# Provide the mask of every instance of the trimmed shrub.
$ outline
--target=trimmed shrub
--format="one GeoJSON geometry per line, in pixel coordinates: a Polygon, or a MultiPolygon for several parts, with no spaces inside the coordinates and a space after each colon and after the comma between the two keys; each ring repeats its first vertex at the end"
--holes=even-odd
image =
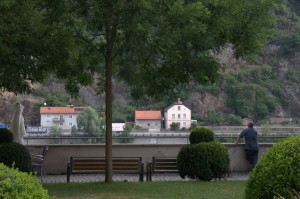
{"type": "Polygon", "coordinates": [[[5,128],[0,128],[0,144],[5,143],[13,142],[13,135],[12,133],[9,129],[5,128]]]}
{"type": "Polygon", "coordinates": [[[267,152],[263,156],[260,160],[256,165],[254,169],[250,174],[245,193],[247,199],[272,199],[280,196],[286,199],[290,198],[294,198],[293,196],[295,192],[300,192],[300,136],[292,136],[277,143],[267,152]]]}
{"type": "Polygon", "coordinates": [[[220,178],[229,172],[229,157],[228,152],[225,146],[219,142],[201,142],[203,143],[188,145],[182,147],[178,154],[177,159],[177,165],[180,177],[183,178],[187,177],[195,179],[204,180],[210,180],[214,178],[220,178]]]}
{"type": "Polygon", "coordinates": [[[13,164],[15,168],[17,168],[23,172],[31,172],[31,157],[29,152],[26,147],[20,144],[15,142],[10,142],[12,143],[5,143],[1,145],[0,146],[0,162],[8,166],[8,167],[12,167],[13,164]]]}
{"type": "Polygon", "coordinates": [[[0,164],[0,198],[2,199],[23,198],[33,198],[46,199],[50,198],[48,195],[47,190],[44,189],[35,177],[29,174],[21,172],[16,169],[12,169],[8,167],[1,163],[0,164]]]}
{"type": "Polygon", "coordinates": [[[214,141],[214,134],[212,130],[208,128],[204,127],[197,127],[192,130],[189,136],[189,140],[191,144],[195,144],[203,142],[210,142],[214,141]]]}

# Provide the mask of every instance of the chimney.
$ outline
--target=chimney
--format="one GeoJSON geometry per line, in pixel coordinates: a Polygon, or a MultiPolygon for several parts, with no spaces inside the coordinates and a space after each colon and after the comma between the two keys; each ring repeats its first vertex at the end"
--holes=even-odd
{"type": "Polygon", "coordinates": [[[180,98],[178,98],[176,104],[182,104],[182,102],[180,98]]]}

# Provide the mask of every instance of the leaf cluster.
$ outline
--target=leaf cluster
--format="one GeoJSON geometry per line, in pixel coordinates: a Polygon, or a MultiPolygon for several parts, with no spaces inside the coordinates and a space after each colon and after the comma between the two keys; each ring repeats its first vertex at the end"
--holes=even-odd
{"type": "Polygon", "coordinates": [[[30,174],[23,172],[19,171],[19,170],[14,168],[10,168],[1,163],[0,164],[0,198],[4,199],[19,198],[32,198],[47,199],[51,198],[48,195],[47,190],[43,188],[41,184],[36,177],[30,174]]]}
{"type": "Polygon", "coordinates": [[[293,198],[293,190],[299,193],[300,189],[300,172],[299,168],[300,156],[299,157],[300,149],[300,136],[293,136],[283,140],[276,144],[266,153],[265,153],[249,176],[249,180],[245,192],[246,198],[256,199],[257,198],[273,198],[279,196],[279,195],[285,198],[293,198]]]}
{"type": "MultiPolygon", "coordinates": [[[[264,119],[268,114],[275,110],[276,103],[281,100],[280,96],[282,89],[280,89],[282,85],[278,84],[276,77],[272,70],[270,66],[266,66],[259,68],[242,70],[231,74],[226,76],[225,79],[226,79],[225,92],[227,96],[226,102],[227,106],[231,108],[236,114],[242,117],[251,117],[260,120],[264,119]],[[280,97],[276,98],[276,95],[280,97]]],[[[284,99],[282,103],[285,103],[284,99]]]]}
{"type": "Polygon", "coordinates": [[[177,156],[177,166],[179,171],[179,175],[183,178],[186,176],[192,178],[202,180],[210,180],[214,178],[220,178],[229,171],[229,156],[227,150],[224,145],[219,142],[203,142],[203,143],[187,145],[183,147],[179,152],[177,156]]]}
{"type": "Polygon", "coordinates": [[[4,164],[9,167],[12,167],[14,164],[14,167],[18,168],[20,171],[29,173],[32,171],[31,164],[31,157],[29,152],[27,148],[24,146],[18,143],[14,142],[10,142],[8,143],[4,143],[0,145],[0,162],[4,164]]]}

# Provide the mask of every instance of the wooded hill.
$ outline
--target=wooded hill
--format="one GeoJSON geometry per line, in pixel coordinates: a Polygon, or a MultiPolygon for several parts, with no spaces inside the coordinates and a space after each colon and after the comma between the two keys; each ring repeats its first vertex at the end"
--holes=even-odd
{"type": "MultiPolygon", "coordinates": [[[[257,56],[238,60],[234,58],[231,46],[229,46],[216,56],[221,62],[223,66],[218,80],[215,84],[209,85],[199,85],[192,82],[187,89],[178,91],[177,95],[171,96],[167,96],[163,99],[154,99],[146,96],[139,99],[134,99],[130,97],[130,92],[129,88],[125,83],[114,80],[113,85],[113,122],[128,122],[134,121],[134,110],[162,110],[174,102],[179,98],[192,110],[192,119],[197,119],[200,123],[215,125],[239,125],[241,122],[241,118],[250,118],[260,123],[267,121],[271,118],[291,118],[299,126],[300,110],[300,16],[300,2],[296,0],[286,0],[281,6],[276,9],[276,20],[274,32],[270,35],[269,42],[257,56]]],[[[104,113],[104,95],[97,95],[96,86],[84,87],[80,88],[80,95],[78,99],[73,99],[64,91],[64,82],[58,80],[53,77],[49,77],[42,85],[34,85],[35,91],[29,95],[20,95],[16,96],[10,93],[3,93],[0,97],[0,122],[9,123],[12,113],[13,104],[18,101],[22,103],[25,107],[24,114],[27,125],[39,125],[39,107],[45,103],[49,106],[64,106],[69,104],[78,105],[85,105],[94,107],[100,114],[104,113]]],[[[282,124],[289,123],[282,120],[282,124]]]]}

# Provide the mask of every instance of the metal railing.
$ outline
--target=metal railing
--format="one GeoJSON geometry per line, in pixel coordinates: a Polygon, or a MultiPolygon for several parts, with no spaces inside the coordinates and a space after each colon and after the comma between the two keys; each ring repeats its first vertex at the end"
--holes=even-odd
{"type": "MultiPolygon", "coordinates": [[[[189,137],[185,135],[180,135],[156,136],[146,135],[144,136],[137,136],[127,137],[113,136],[113,144],[189,144],[189,137]]],[[[44,137],[36,136],[24,136],[25,144],[30,145],[53,144],[67,145],[70,144],[105,144],[105,138],[103,137],[56,137],[42,136],[44,137]]],[[[289,137],[288,135],[284,136],[277,136],[274,135],[270,136],[258,136],[258,143],[275,143],[285,138],[289,137]]],[[[233,136],[215,135],[216,139],[223,143],[234,143],[238,136],[233,136]]],[[[241,141],[243,142],[243,138],[241,141]]]]}

